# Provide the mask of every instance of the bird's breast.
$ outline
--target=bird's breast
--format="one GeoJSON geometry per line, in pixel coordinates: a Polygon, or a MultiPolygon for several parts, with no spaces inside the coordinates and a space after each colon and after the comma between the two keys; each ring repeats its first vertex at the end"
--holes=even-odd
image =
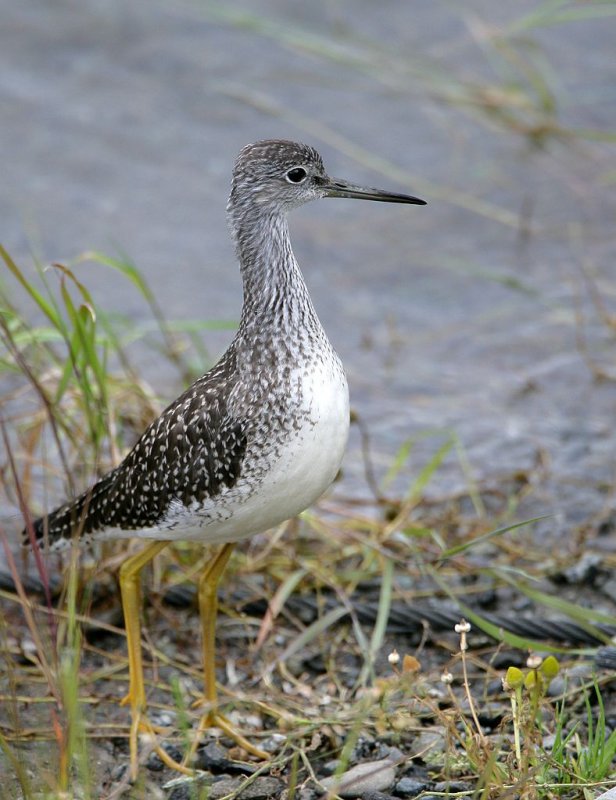
{"type": "Polygon", "coordinates": [[[334,480],[342,462],[349,431],[349,398],[346,378],[340,360],[328,343],[315,353],[284,363],[278,362],[275,373],[267,369],[253,369],[251,378],[238,383],[233,401],[233,417],[244,421],[247,442],[237,481],[206,500],[192,503],[187,507],[176,502],[172,503],[164,521],[158,528],[142,532],[144,537],[195,540],[212,543],[237,541],[266,530],[296,515],[314,503],[334,480]]]}
{"type": "Polygon", "coordinates": [[[294,516],[315,502],[333,481],[340,467],[347,441],[349,426],[349,399],[347,383],[341,363],[332,350],[304,363],[297,363],[287,374],[289,379],[280,385],[271,405],[248,448],[243,479],[249,494],[243,508],[239,507],[234,515],[237,521],[249,513],[261,529],[274,525],[294,516]]]}

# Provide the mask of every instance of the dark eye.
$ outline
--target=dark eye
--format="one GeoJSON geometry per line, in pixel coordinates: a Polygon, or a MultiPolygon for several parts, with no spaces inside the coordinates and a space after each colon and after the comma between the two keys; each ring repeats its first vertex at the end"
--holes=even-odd
{"type": "Polygon", "coordinates": [[[297,184],[302,182],[307,176],[305,169],[299,167],[289,170],[286,174],[286,178],[289,182],[297,184]]]}

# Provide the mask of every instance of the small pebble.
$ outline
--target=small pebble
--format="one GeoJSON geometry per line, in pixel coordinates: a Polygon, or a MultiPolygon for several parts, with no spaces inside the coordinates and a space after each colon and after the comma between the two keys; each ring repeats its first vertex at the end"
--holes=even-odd
{"type": "Polygon", "coordinates": [[[128,763],[122,763],[117,765],[112,769],[111,774],[111,781],[114,783],[118,783],[122,781],[128,771],[129,767],[128,763]]]}
{"type": "Polygon", "coordinates": [[[542,747],[545,752],[550,752],[554,746],[556,739],[556,735],[553,733],[542,737],[542,747]]]}
{"type": "Polygon", "coordinates": [[[521,668],[525,665],[526,657],[524,651],[503,650],[498,652],[491,658],[490,663],[495,670],[505,670],[510,666],[516,666],[521,668]]]}
{"type": "Polygon", "coordinates": [[[172,790],[168,796],[168,800],[192,800],[195,796],[195,787],[197,786],[204,790],[205,790],[206,783],[201,776],[197,781],[178,786],[172,790]]]}
{"type": "Polygon", "coordinates": [[[499,677],[492,680],[488,683],[486,688],[486,692],[488,696],[493,696],[502,694],[503,690],[502,678],[499,677]]]}
{"type": "Polygon", "coordinates": [[[298,794],[299,800],[317,800],[321,797],[321,793],[315,788],[307,785],[303,785],[299,790],[298,794]]]}
{"type": "Polygon", "coordinates": [[[404,756],[400,750],[383,742],[378,742],[375,746],[372,757],[379,760],[384,759],[398,763],[404,760],[404,756]]]}
{"type": "Polygon", "coordinates": [[[162,599],[165,604],[178,608],[185,608],[190,606],[194,603],[196,596],[196,587],[189,584],[177,584],[167,588],[162,599]]]}
{"type": "Polygon", "coordinates": [[[378,791],[374,791],[372,792],[367,792],[362,795],[362,800],[397,800],[392,795],[378,791]]]}
{"type": "Polygon", "coordinates": [[[225,778],[214,783],[211,788],[208,796],[209,800],[217,800],[229,794],[238,792],[238,800],[270,800],[277,797],[281,794],[285,784],[277,778],[269,776],[259,776],[242,788],[244,780],[239,778],[225,778]]]}
{"type": "Polygon", "coordinates": [[[616,578],[610,578],[603,584],[601,588],[601,592],[609,598],[614,601],[616,601],[616,578]]]}
{"type": "Polygon", "coordinates": [[[287,740],[288,737],[284,734],[275,732],[273,733],[259,745],[263,750],[269,753],[273,753],[279,750],[287,740]]]}
{"type": "Polygon", "coordinates": [[[198,751],[199,756],[207,766],[202,767],[207,770],[210,767],[221,767],[226,765],[229,760],[226,750],[216,741],[206,743],[198,751]]]}
{"type": "Polygon", "coordinates": [[[160,711],[151,714],[150,717],[151,721],[154,725],[164,727],[168,727],[174,724],[175,719],[175,715],[172,714],[166,711],[160,711]]]}
{"type": "Polygon", "coordinates": [[[209,772],[213,774],[219,774],[224,773],[229,774],[250,775],[255,771],[255,767],[249,764],[230,759],[226,750],[217,742],[211,741],[206,744],[197,751],[194,766],[198,769],[209,772]]]}
{"type": "Polygon", "coordinates": [[[430,763],[437,759],[439,755],[443,753],[445,749],[445,740],[442,731],[438,730],[426,730],[419,735],[414,741],[412,750],[414,756],[419,757],[425,763],[430,763]]]}
{"type": "Polygon", "coordinates": [[[432,788],[434,792],[446,794],[447,793],[456,793],[472,791],[473,787],[468,783],[461,781],[442,781],[435,784],[432,788]]]}
{"type": "Polygon", "coordinates": [[[605,647],[598,647],[595,656],[595,666],[599,669],[609,669],[616,673],[616,647],[613,645],[605,645],[605,647]]]}
{"type": "Polygon", "coordinates": [[[595,657],[595,664],[597,668],[616,671],[616,647],[612,646],[604,646],[598,648],[595,657]]]}
{"type": "MultiPolygon", "coordinates": [[[[145,765],[147,769],[153,772],[159,772],[166,768],[165,766],[156,752],[151,752],[148,757],[145,765]]],[[[183,757],[182,751],[169,742],[162,743],[163,750],[174,760],[177,762],[181,762],[183,757]]]]}
{"type": "Polygon", "coordinates": [[[556,697],[575,686],[579,686],[591,677],[593,670],[593,665],[588,662],[584,662],[573,666],[558,674],[550,683],[547,690],[547,695],[551,697],[556,697]]]}
{"type": "Polygon", "coordinates": [[[499,725],[504,715],[505,711],[502,704],[491,702],[483,702],[478,709],[478,718],[481,725],[489,729],[493,729],[499,725]]]}
{"type": "Polygon", "coordinates": [[[374,749],[375,743],[374,739],[368,736],[359,736],[350,756],[350,762],[358,762],[371,757],[374,757],[374,749]]]}
{"type": "Polygon", "coordinates": [[[403,777],[395,784],[395,792],[402,797],[406,797],[413,798],[422,792],[426,791],[429,787],[429,784],[424,781],[410,777],[403,777]]]}
{"type": "Polygon", "coordinates": [[[389,789],[395,781],[396,771],[394,763],[389,758],[377,761],[360,763],[338,776],[325,777],[320,782],[325,790],[334,792],[342,797],[355,797],[389,789]]]}
{"type": "Polygon", "coordinates": [[[592,584],[598,573],[603,560],[603,556],[595,553],[587,553],[582,555],[578,562],[572,565],[561,572],[559,577],[561,577],[570,585],[585,585],[592,584]]]}

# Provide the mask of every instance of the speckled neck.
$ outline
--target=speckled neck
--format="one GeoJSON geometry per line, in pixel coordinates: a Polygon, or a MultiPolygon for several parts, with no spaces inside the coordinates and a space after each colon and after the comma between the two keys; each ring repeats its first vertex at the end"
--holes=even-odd
{"type": "Polygon", "coordinates": [[[232,193],[228,208],[229,227],[234,242],[242,276],[244,296],[240,328],[240,334],[258,329],[262,337],[265,330],[276,331],[289,335],[299,333],[302,338],[307,334],[321,338],[324,333],[313,306],[300,269],[293,253],[290,240],[286,213],[280,210],[263,207],[245,200],[234,198],[232,193]]]}

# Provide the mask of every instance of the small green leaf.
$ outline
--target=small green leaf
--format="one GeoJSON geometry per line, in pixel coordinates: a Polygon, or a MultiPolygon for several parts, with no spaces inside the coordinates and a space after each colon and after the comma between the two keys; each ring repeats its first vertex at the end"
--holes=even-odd
{"type": "Polygon", "coordinates": [[[505,688],[516,689],[520,688],[523,684],[524,680],[524,674],[518,667],[510,666],[507,670],[504,681],[505,688]]]}
{"type": "Polygon", "coordinates": [[[557,660],[554,656],[550,655],[543,661],[540,667],[541,672],[550,682],[558,674],[560,669],[559,664],[557,660]]]}
{"type": "Polygon", "coordinates": [[[537,670],[530,670],[526,675],[524,679],[524,685],[527,690],[531,690],[536,688],[539,684],[541,679],[539,674],[537,670]]]}

